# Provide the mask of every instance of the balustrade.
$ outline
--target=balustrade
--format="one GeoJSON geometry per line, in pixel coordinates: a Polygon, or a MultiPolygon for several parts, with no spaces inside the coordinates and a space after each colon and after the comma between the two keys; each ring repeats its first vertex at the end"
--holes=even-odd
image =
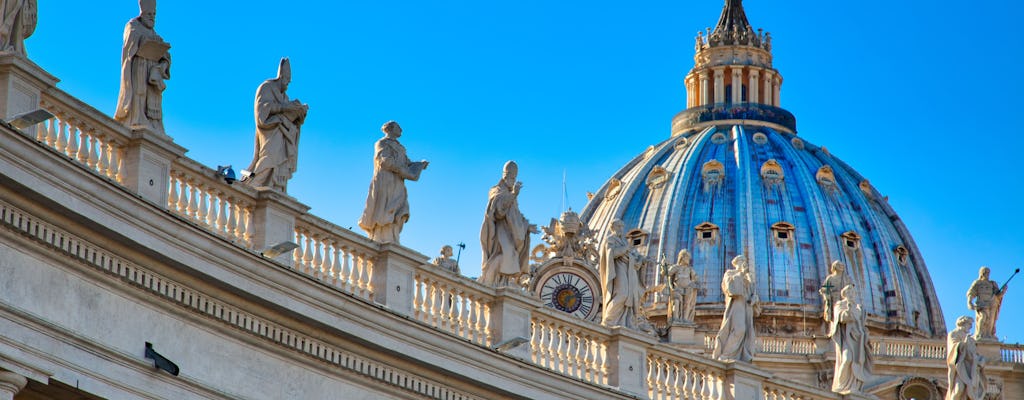
{"type": "Polygon", "coordinates": [[[647,378],[648,396],[652,399],[698,399],[717,400],[725,398],[724,392],[725,388],[724,381],[725,376],[722,367],[708,362],[702,362],[696,359],[690,359],[667,353],[649,351],[647,357],[647,378]]]}
{"type": "Polygon", "coordinates": [[[595,384],[607,384],[609,371],[608,348],[609,334],[595,329],[588,329],[584,321],[567,321],[553,314],[534,312],[531,319],[530,360],[538,366],[595,384]]]}
{"type": "Polygon", "coordinates": [[[336,226],[306,213],[295,220],[295,243],[300,246],[294,250],[292,257],[292,265],[295,270],[331,285],[342,291],[367,300],[371,299],[373,294],[372,279],[374,272],[374,261],[378,252],[376,245],[368,239],[345,229],[336,226]]]}
{"type": "Polygon", "coordinates": [[[216,177],[216,172],[187,160],[174,163],[170,172],[168,196],[166,205],[168,210],[200,226],[245,248],[252,248],[252,217],[254,196],[250,189],[240,186],[230,186],[216,177]]]}
{"type": "Polygon", "coordinates": [[[488,346],[492,344],[490,319],[491,307],[494,297],[493,293],[486,293],[491,289],[428,265],[418,267],[414,275],[415,286],[413,312],[413,318],[428,325],[455,335],[480,345],[488,346]]]}
{"type": "Polygon", "coordinates": [[[124,154],[124,147],[128,140],[127,132],[119,127],[98,122],[108,118],[103,115],[87,115],[91,109],[85,111],[61,103],[55,98],[45,98],[40,106],[56,116],[36,126],[35,133],[36,141],[49,147],[72,160],[102,176],[109,178],[119,183],[123,183],[121,172],[122,161],[124,154]]]}
{"type": "Polygon", "coordinates": [[[1003,345],[1001,349],[1001,358],[1003,362],[1018,364],[1024,364],[1024,345],[1014,344],[1016,345],[1003,345]]]}

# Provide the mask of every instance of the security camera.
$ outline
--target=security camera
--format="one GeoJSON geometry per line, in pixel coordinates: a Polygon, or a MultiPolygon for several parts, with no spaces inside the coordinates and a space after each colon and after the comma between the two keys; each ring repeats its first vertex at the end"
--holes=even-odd
{"type": "Polygon", "coordinates": [[[233,184],[236,180],[236,175],[230,164],[226,166],[218,166],[217,169],[216,175],[224,179],[227,184],[229,185],[233,184]]]}

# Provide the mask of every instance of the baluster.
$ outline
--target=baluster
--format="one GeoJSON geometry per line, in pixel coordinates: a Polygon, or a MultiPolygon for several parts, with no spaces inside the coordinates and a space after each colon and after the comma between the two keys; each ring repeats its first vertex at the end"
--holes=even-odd
{"type": "Polygon", "coordinates": [[[251,223],[252,223],[252,212],[250,206],[243,204],[239,207],[242,211],[240,215],[241,221],[238,228],[243,232],[241,237],[246,248],[251,248],[253,247],[251,223]]]}
{"type": "Polygon", "coordinates": [[[194,181],[190,180],[188,181],[189,189],[189,197],[186,210],[186,215],[190,218],[195,219],[198,212],[198,205],[197,194],[198,190],[194,181]]]}
{"type": "Polygon", "coordinates": [[[196,215],[200,224],[208,226],[209,209],[208,205],[209,197],[207,189],[201,187],[197,190],[199,190],[199,199],[198,210],[196,215]]]}
{"type": "Polygon", "coordinates": [[[371,259],[366,254],[360,254],[360,282],[361,294],[364,298],[369,296],[369,294],[373,292],[374,288],[372,286],[372,269],[373,265],[371,259]]]}
{"type": "Polygon", "coordinates": [[[310,265],[311,269],[310,273],[318,279],[322,278],[322,272],[321,268],[323,261],[321,250],[322,241],[322,237],[318,234],[314,235],[313,250],[314,253],[310,265]]]}
{"type": "Polygon", "coordinates": [[[98,144],[98,158],[97,163],[100,174],[104,176],[109,176],[109,144],[107,141],[105,136],[100,135],[100,140],[98,144]]]}
{"type": "Polygon", "coordinates": [[[227,227],[227,220],[228,222],[227,214],[229,206],[225,192],[218,192],[219,208],[218,219],[217,217],[216,225],[217,231],[230,236],[232,232],[227,227]]]}
{"type": "Polygon", "coordinates": [[[538,321],[540,333],[537,342],[538,351],[540,358],[539,365],[545,368],[551,369],[551,360],[550,345],[551,327],[543,321],[538,321]]]}
{"type": "Polygon", "coordinates": [[[647,364],[646,386],[648,390],[648,398],[660,400],[664,398],[658,394],[661,392],[660,382],[658,378],[660,374],[660,364],[661,358],[648,355],[647,364]]]}
{"type": "Polygon", "coordinates": [[[560,372],[564,371],[564,355],[563,351],[564,337],[564,328],[561,324],[555,323],[552,347],[553,353],[555,357],[555,370],[560,372]]]}
{"type": "Polygon", "coordinates": [[[87,154],[87,163],[89,167],[95,169],[97,166],[99,159],[97,153],[97,140],[95,136],[95,130],[89,136],[89,148],[87,154]]]}
{"type": "Polygon", "coordinates": [[[57,126],[58,122],[57,118],[51,118],[46,125],[46,133],[44,137],[46,145],[53,148],[57,140],[57,126]]]}
{"type": "Polygon", "coordinates": [[[570,326],[562,326],[563,335],[562,340],[563,348],[561,357],[563,361],[563,374],[570,376],[574,376],[574,362],[575,360],[573,354],[574,350],[573,331],[570,326]]]}
{"type": "Polygon", "coordinates": [[[341,281],[343,289],[347,292],[352,293],[353,291],[351,283],[351,277],[352,273],[351,264],[351,249],[343,246],[344,255],[343,262],[342,277],[341,281]]]}
{"type": "Polygon", "coordinates": [[[61,154],[65,154],[66,149],[68,142],[68,124],[65,118],[61,118],[59,122],[59,134],[57,142],[55,147],[61,154]]]}
{"type": "Polygon", "coordinates": [[[115,142],[111,140],[110,147],[110,167],[109,176],[119,183],[123,183],[123,178],[120,174],[121,152],[121,147],[115,142]]]}
{"type": "Polygon", "coordinates": [[[322,240],[323,252],[323,257],[321,263],[317,266],[321,274],[320,279],[329,282],[331,278],[332,271],[331,270],[332,263],[331,262],[331,257],[332,253],[330,247],[331,242],[327,240],[322,240]]]}
{"type": "Polygon", "coordinates": [[[342,253],[337,241],[332,241],[333,254],[331,259],[332,261],[331,265],[330,272],[331,277],[330,284],[337,287],[340,279],[341,270],[340,265],[340,257],[342,257],[342,253]]]}
{"type": "Polygon", "coordinates": [[[423,277],[421,273],[417,272],[414,276],[415,287],[413,295],[413,315],[415,320],[423,321],[423,317],[424,313],[422,308],[423,304],[423,277]]]}
{"type": "Polygon", "coordinates": [[[438,312],[439,305],[438,302],[438,293],[437,282],[432,279],[428,278],[426,282],[428,290],[428,305],[427,312],[428,318],[427,322],[432,326],[438,326],[439,321],[438,312]]]}
{"type": "Polygon", "coordinates": [[[169,192],[167,202],[167,206],[170,211],[175,212],[177,211],[178,197],[179,196],[178,189],[179,180],[172,171],[169,177],[169,192]]]}
{"type": "Polygon", "coordinates": [[[313,241],[312,234],[308,230],[304,232],[305,236],[305,243],[303,247],[303,251],[300,266],[299,271],[308,274],[312,274],[312,266],[311,262],[313,257],[312,253],[313,241]]]}
{"type": "Polygon", "coordinates": [[[72,154],[72,158],[84,165],[87,165],[89,146],[88,134],[86,128],[80,127],[78,130],[78,148],[76,153],[72,154]]]}

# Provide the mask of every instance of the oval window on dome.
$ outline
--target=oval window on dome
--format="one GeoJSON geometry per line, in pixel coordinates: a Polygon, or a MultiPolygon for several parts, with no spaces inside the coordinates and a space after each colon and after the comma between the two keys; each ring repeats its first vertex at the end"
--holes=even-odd
{"type": "Polygon", "coordinates": [[[869,199],[875,199],[873,187],[871,185],[868,180],[864,180],[859,183],[859,187],[862,193],[869,199]]]}
{"type": "Polygon", "coordinates": [[[651,190],[655,190],[660,189],[665,185],[669,178],[669,174],[667,170],[660,166],[655,166],[651,171],[648,176],[647,181],[648,188],[651,190]]]}
{"type": "Polygon", "coordinates": [[[767,143],[768,141],[767,137],[764,133],[758,132],[753,135],[753,142],[759,145],[763,145],[767,143]]]}
{"type": "Polygon", "coordinates": [[[792,140],[791,138],[791,142],[792,146],[798,150],[803,150],[804,148],[804,143],[801,139],[797,138],[793,138],[792,140]]]}
{"type": "Polygon", "coordinates": [[[689,144],[689,140],[685,137],[680,137],[675,144],[674,147],[677,150],[681,150],[686,148],[689,144]]]}
{"type": "Polygon", "coordinates": [[[719,132],[712,135],[711,140],[712,143],[718,145],[726,143],[728,139],[725,134],[719,132]]]}
{"type": "Polygon", "coordinates": [[[902,266],[906,266],[908,262],[909,258],[909,252],[907,248],[902,245],[898,245],[893,249],[893,253],[898,265],[902,266]]]}
{"type": "Polygon", "coordinates": [[[822,165],[824,166],[820,167],[816,174],[816,179],[819,184],[823,190],[829,193],[834,192],[838,190],[834,173],[831,167],[827,165],[822,165]]]}
{"type": "Polygon", "coordinates": [[[618,195],[621,190],[621,181],[615,178],[611,178],[608,183],[608,188],[605,194],[605,199],[610,200],[614,199],[618,195]]]}

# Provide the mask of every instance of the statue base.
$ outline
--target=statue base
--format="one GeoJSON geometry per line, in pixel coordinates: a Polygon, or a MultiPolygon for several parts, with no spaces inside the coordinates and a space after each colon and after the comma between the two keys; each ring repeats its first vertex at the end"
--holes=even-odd
{"type": "Polygon", "coordinates": [[[687,345],[695,345],[699,344],[696,337],[695,332],[696,325],[692,322],[678,321],[670,321],[668,329],[668,340],[670,343],[687,345]]]}
{"type": "Polygon", "coordinates": [[[999,339],[989,338],[976,339],[978,353],[989,362],[1001,361],[1002,354],[1001,353],[1002,343],[997,340],[999,339]]]}

